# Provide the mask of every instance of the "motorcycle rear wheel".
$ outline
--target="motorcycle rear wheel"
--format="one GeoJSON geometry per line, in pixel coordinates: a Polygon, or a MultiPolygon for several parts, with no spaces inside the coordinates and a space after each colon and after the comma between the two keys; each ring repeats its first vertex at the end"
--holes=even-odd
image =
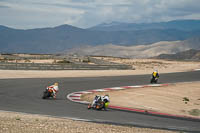
{"type": "Polygon", "coordinates": [[[47,91],[44,91],[42,99],[46,99],[50,97],[51,94],[47,91]]]}

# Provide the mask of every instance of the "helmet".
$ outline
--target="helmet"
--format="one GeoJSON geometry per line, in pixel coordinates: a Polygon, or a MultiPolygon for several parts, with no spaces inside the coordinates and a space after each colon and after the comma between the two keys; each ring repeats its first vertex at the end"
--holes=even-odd
{"type": "Polygon", "coordinates": [[[100,95],[96,95],[95,98],[96,99],[100,97],[100,95]]]}
{"type": "Polygon", "coordinates": [[[55,86],[59,86],[58,85],[57,81],[56,83],[54,83],[55,86]]]}

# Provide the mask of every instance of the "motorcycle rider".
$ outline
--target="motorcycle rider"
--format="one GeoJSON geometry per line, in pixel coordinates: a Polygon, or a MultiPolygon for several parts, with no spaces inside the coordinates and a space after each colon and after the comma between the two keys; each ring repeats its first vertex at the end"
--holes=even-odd
{"type": "Polygon", "coordinates": [[[109,102],[110,102],[109,97],[109,95],[102,96],[98,95],[96,95],[91,105],[92,108],[96,108],[97,103],[102,103],[103,102],[104,104],[103,107],[105,111],[107,107],[109,102]]]}
{"type": "Polygon", "coordinates": [[[52,95],[54,99],[56,98],[56,94],[57,94],[59,90],[58,83],[57,82],[53,84],[55,85],[48,86],[47,89],[48,90],[52,90],[52,95]]]}
{"type": "Polygon", "coordinates": [[[105,96],[101,97],[102,101],[106,103],[106,102],[110,102],[109,95],[107,93],[105,96]]]}
{"type": "Polygon", "coordinates": [[[104,110],[107,110],[108,103],[110,102],[109,95],[107,94],[101,98],[104,103],[104,107],[103,105],[104,110]]]}
{"type": "Polygon", "coordinates": [[[155,78],[159,78],[158,70],[156,70],[152,73],[152,77],[155,78]]]}
{"type": "Polygon", "coordinates": [[[103,98],[99,95],[96,95],[91,105],[93,107],[95,107],[97,103],[101,101],[102,99],[100,98],[103,98]]]}
{"type": "Polygon", "coordinates": [[[150,83],[157,83],[157,81],[159,77],[158,71],[156,70],[152,73],[152,77],[150,83]]]}

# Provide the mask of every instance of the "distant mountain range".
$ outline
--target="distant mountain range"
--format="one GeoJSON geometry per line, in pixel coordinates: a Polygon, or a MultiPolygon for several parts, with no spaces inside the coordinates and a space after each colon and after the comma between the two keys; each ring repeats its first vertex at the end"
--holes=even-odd
{"type": "Polygon", "coordinates": [[[79,28],[69,25],[63,25],[55,27],[49,28],[30,29],[26,30],[9,28],[10,27],[0,26],[0,53],[57,53],[69,50],[75,48],[84,48],[85,46],[89,46],[94,47],[109,44],[124,46],[149,45],[156,42],[165,41],[170,41],[185,40],[192,37],[196,36],[200,36],[200,20],[181,20],[177,21],[173,21],[162,23],[135,24],[115,23],[98,25],[95,27],[84,29],[79,28]],[[117,28],[113,28],[114,25],[117,28]]]}
{"type": "Polygon", "coordinates": [[[148,30],[157,29],[161,30],[174,29],[178,30],[187,31],[199,30],[200,28],[200,21],[198,20],[176,20],[167,22],[151,23],[123,23],[119,22],[103,23],[87,29],[90,29],[88,30],[107,31],[127,31],[144,30],[148,30]]]}

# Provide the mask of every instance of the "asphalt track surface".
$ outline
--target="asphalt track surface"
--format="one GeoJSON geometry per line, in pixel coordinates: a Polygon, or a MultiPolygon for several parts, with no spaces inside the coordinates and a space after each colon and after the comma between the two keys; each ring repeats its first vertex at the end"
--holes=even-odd
{"type": "MultiPolygon", "coordinates": [[[[59,117],[69,117],[81,119],[85,119],[90,120],[94,122],[100,122],[114,124],[143,127],[155,128],[162,129],[183,131],[200,133],[200,121],[173,118],[169,117],[163,117],[152,115],[114,110],[104,111],[87,110],[86,105],[75,103],[66,99],[66,95],[73,92],[78,91],[93,89],[134,85],[142,85],[149,84],[150,75],[138,75],[134,76],[129,76],[107,77],[100,77],[78,78],[53,78],[31,79],[0,79],[0,110],[21,112],[25,113],[40,114],[49,115],[59,117]],[[60,82],[59,86],[60,90],[56,100],[45,100],[41,99],[44,88],[55,82],[60,82]]],[[[179,82],[200,81],[200,71],[195,71],[191,72],[175,73],[165,74],[161,74],[159,79],[160,83],[172,83],[179,82]]],[[[172,106],[176,106],[175,102],[172,106]]]]}

